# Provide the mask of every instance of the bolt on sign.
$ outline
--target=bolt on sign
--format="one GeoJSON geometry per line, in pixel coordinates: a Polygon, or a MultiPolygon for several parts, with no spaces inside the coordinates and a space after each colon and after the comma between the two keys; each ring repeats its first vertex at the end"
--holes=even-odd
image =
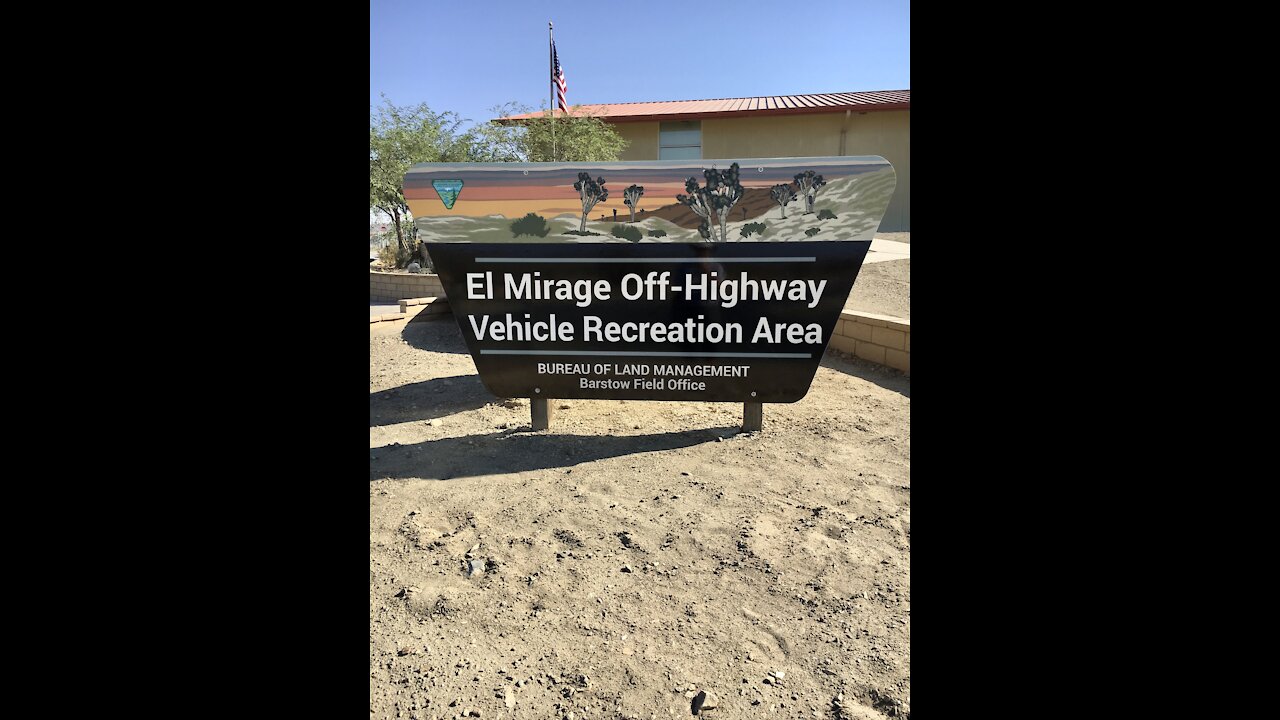
{"type": "Polygon", "coordinates": [[[896,184],[893,167],[879,156],[561,163],[426,163],[414,165],[404,177],[404,193],[484,385],[498,397],[626,399],[790,403],[805,397],[896,184]]]}

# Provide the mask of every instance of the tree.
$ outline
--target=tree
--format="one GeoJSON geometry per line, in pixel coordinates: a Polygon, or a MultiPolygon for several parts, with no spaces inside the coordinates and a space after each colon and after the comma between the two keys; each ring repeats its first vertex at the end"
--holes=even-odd
{"type": "MultiPolygon", "coordinates": [[[[719,241],[728,241],[726,222],[730,209],[743,197],[744,189],[739,181],[739,165],[735,161],[728,170],[722,171],[711,169],[704,170],[705,187],[700,187],[695,177],[690,177],[686,182],[686,189],[690,195],[676,194],[677,201],[691,208],[699,217],[703,218],[703,225],[718,224],[719,230],[719,241]]],[[[699,233],[706,239],[714,239],[714,233],[699,227],[699,233]]]]}
{"type": "Polygon", "coordinates": [[[639,198],[644,194],[644,187],[633,184],[624,190],[624,203],[628,206],[631,216],[631,222],[635,223],[635,213],[639,198]]]}
{"type": "Polygon", "coordinates": [[[775,202],[781,206],[781,218],[786,219],[785,209],[788,204],[796,198],[796,194],[789,184],[780,184],[773,186],[770,195],[775,202]]]}
{"type": "Polygon", "coordinates": [[[424,103],[414,106],[397,107],[383,96],[384,104],[370,117],[370,209],[381,211],[390,217],[394,225],[400,254],[405,264],[418,250],[412,243],[416,231],[403,194],[403,178],[410,166],[416,163],[464,160],[468,143],[458,131],[461,120],[452,112],[435,113],[424,103]]]}
{"type": "Polygon", "coordinates": [[[628,144],[611,124],[584,112],[580,106],[574,106],[569,113],[557,112],[554,121],[544,109],[542,117],[506,121],[502,118],[530,113],[528,106],[511,102],[490,109],[498,119],[477,125],[468,135],[468,160],[475,162],[551,162],[616,161],[628,144]],[[554,146],[551,138],[554,125],[554,146]]]}
{"type": "Polygon", "coordinates": [[[589,174],[581,171],[578,175],[578,181],[574,183],[574,189],[579,191],[583,210],[580,225],[579,232],[585,232],[587,219],[589,212],[598,202],[608,199],[608,189],[604,188],[605,180],[602,176],[592,180],[589,174]]]}
{"type": "Polygon", "coordinates": [[[807,170],[803,173],[796,174],[794,177],[795,182],[799,190],[798,195],[804,198],[806,208],[803,214],[810,214],[814,212],[813,206],[815,197],[819,189],[824,186],[826,182],[822,175],[818,174],[811,170],[807,170]]]}

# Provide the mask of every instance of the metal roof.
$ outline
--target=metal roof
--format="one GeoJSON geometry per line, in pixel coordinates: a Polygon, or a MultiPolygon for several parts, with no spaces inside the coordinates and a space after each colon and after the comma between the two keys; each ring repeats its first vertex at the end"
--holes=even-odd
{"type": "MultiPolygon", "coordinates": [[[[910,90],[900,90],[716,99],[598,104],[577,106],[574,113],[593,115],[610,122],[694,119],[712,117],[752,116],[838,112],[849,110],[857,112],[910,109],[910,90]]],[[[498,123],[541,117],[546,111],[497,118],[498,123]]]]}

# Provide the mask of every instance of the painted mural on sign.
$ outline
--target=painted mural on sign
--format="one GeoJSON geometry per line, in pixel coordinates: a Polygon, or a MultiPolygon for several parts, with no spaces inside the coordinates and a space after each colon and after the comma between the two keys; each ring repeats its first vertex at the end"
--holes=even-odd
{"type": "Polygon", "coordinates": [[[405,177],[404,192],[422,240],[427,242],[706,243],[871,240],[893,194],[896,182],[893,168],[880,156],[581,163],[469,164],[436,163],[414,166],[405,177]]]}
{"type": "Polygon", "coordinates": [[[423,164],[412,167],[404,179],[405,195],[482,381],[498,397],[528,397],[545,410],[545,398],[693,400],[762,404],[796,402],[806,394],[894,189],[894,169],[880,156],[594,163],[423,164]]]}

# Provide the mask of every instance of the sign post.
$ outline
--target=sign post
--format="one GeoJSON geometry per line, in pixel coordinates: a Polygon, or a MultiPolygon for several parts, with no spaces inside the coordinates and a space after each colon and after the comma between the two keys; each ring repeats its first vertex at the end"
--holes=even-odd
{"type": "Polygon", "coordinates": [[[762,430],[764,402],[798,402],[807,392],[894,188],[893,168],[880,157],[657,161],[596,163],[419,164],[405,176],[405,194],[483,384],[498,397],[530,397],[533,429],[550,428],[554,400],[570,398],[742,402],[744,431],[762,430]],[[620,207],[624,222],[596,221],[602,212],[620,207]],[[637,216],[630,212],[642,194],[651,210],[637,216]]]}

